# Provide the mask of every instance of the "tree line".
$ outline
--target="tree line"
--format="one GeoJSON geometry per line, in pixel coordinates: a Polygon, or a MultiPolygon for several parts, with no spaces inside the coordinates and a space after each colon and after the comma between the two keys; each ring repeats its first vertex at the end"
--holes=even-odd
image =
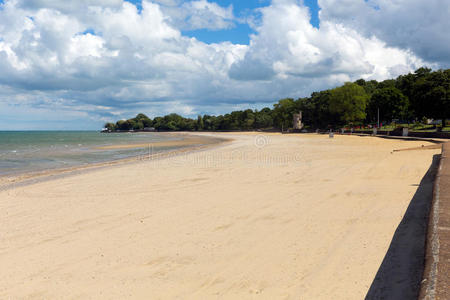
{"type": "Polygon", "coordinates": [[[405,123],[409,123],[426,118],[443,119],[450,117],[450,69],[433,71],[428,68],[420,68],[413,73],[382,81],[360,79],[354,82],[349,82],[337,88],[312,93],[310,97],[294,99],[290,98],[281,99],[271,108],[267,107],[260,110],[254,110],[248,109],[217,116],[207,115],[200,116],[196,119],[186,118],[176,114],[172,114],[152,119],[141,113],[134,118],[105,124],[105,128],[111,131],[143,130],[145,128],[153,128],[159,131],[202,131],[276,129],[287,129],[292,127],[293,113],[303,112],[303,123],[310,128],[330,128],[351,125],[376,124],[379,114],[380,122],[389,123],[394,120],[405,123]]]}

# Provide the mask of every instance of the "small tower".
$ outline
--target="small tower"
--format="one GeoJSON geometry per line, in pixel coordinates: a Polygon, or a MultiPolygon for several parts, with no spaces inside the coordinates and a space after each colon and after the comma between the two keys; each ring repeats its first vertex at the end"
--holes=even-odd
{"type": "Polygon", "coordinates": [[[301,130],[303,128],[302,119],[302,112],[301,110],[298,114],[294,114],[293,117],[293,129],[296,130],[301,130]]]}

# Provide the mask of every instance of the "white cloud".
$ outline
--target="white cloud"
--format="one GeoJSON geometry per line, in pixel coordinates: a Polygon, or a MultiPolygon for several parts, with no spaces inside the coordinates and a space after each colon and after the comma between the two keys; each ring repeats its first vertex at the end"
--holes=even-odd
{"type": "Polygon", "coordinates": [[[318,0],[321,8],[320,18],[335,23],[339,23],[356,30],[368,38],[375,36],[385,42],[390,46],[405,49],[409,49],[425,60],[440,63],[442,67],[449,67],[450,55],[450,36],[447,31],[450,26],[450,2],[439,0],[368,0],[318,0]]]}
{"type": "Polygon", "coordinates": [[[231,4],[228,8],[224,8],[215,3],[204,0],[199,0],[197,1],[187,2],[182,5],[182,10],[188,12],[188,22],[190,29],[199,29],[203,28],[214,29],[224,29],[232,27],[234,18],[233,13],[233,7],[231,4]]]}
{"type": "Polygon", "coordinates": [[[173,0],[160,0],[155,2],[161,3],[161,9],[169,18],[168,20],[171,25],[181,30],[196,30],[200,29],[219,30],[228,29],[234,27],[235,18],[233,14],[233,6],[223,7],[214,2],[205,0],[181,1],[173,0]]]}
{"type": "Polygon", "coordinates": [[[346,75],[351,79],[359,77],[382,79],[396,76],[400,67],[404,70],[412,70],[424,63],[409,51],[391,47],[387,47],[385,43],[375,37],[366,38],[353,29],[325,20],[321,22],[320,29],[313,27],[309,21],[310,17],[308,9],[303,6],[299,6],[296,1],[284,0],[273,1],[272,5],[261,9],[262,17],[260,24],[255,28],[257,32],[252,38],[250,47],[244,60],[238,62],[231,68],[230,76],[237,79],[258,80],[258,79],[271,80],[277,77],[283,79],[290,77],[325,77],[331,74],[341,74],[346,75]]]}
{"type": "Polygon", "coordinates": [[[411,71],[425,63],[406,47],[394,47],[379,37],[362,33],[348,22],[337,22],[337,17],[362,9],[366,4],[357,2],[356,8],[347,7],[335,11],[333,17],[324,9],[319,30],[310,25],[308,9],[299,2],[292,0],[274,0],[271,5],[260,9],[261,18],[257,23],[249,45],[239,45],[228,42],[209,44],[182,35],[182,28],[204,28],[215,29],[228,28],[233,21],[233,7],[221,7],[215,3],[203,0],[189,2],[169,1],[143,1],[141,12],[131,3],[117,0],[89,1],[72,1],[66,6],[61,6],[61,1],[43,0],[7,0],[0,11],[0,105],[4,111],[18,112],[18,106],[24,111],[38,111],[44,120],[55,111],[67,111],[73,120],[86,115],[95,120],[116,119],[129,116],[141,111],[153,116],[173,112],[189,115],[200,113],[217,113],[243,107],[257,108],[283,97],[305,96],[314,91],[335,86],[349,80],[364,78],[386,79],[411,71]]]}

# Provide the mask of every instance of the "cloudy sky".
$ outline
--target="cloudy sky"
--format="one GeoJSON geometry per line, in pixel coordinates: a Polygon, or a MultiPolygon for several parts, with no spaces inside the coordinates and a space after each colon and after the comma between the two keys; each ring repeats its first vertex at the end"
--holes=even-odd
{"type": "Polygon", "coordinates": [[[0,0],[0,130],[23,129],[99,129],[104,122],[131,117],[141,111],[152,117],[173,112],[193,117],[199,114],[218,114],[237,109],[270,106],[279,98],[308,96],[311,92],[336,86],[359,78],[383,80],[407,73],[425,65],[434,68],[448,68],[450,64],[450,1],[442,0],[195,0],[129,0],[0,0]]]}

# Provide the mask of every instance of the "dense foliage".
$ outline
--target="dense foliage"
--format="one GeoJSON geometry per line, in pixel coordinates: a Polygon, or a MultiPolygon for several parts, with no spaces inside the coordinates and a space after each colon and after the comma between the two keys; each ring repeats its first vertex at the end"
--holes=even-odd
{"type": "Polygon", "coordinates": [[[329,108],[330,112],[334,114],[339,116],[341,122],[345,123],[349,123],[357,121],[363,121],[366,116],[366,108],[369,97],[365,91],[364,88],[354,83],[346,83],[341,87],[336,88],[331,91],[331,96],[329,102],[329,108]]]}
{"type": "Polygon", "coordinates": [[[379,112],[380,121],[384,123],[399,120],[403,122],[410,122],[426,118],[445,119],[450,117],[450,69],[433,71],[427,68],[421,68],[413,73],[400,76],[396,79],[387,80],[380,82],[373,80],[367,81],[360,79],[353,83],[348,83],[334,89],[311,93],[310,97],[296,99],[288,98],[280,100],[270,109],[234,111],[224,115],[214,116],[206,115],[200,116],[196,119],[185,118],[176,114],[172,114],[152,119],[143,114],[139,114],[134,118],[127,120],[121,120],[116,123],[108,123],[104,126],[112,131],[142,130],[147,127],[162,131],[200,131],[272,129],[286,129],[292,127],[293,114],[299,111],[303,111],[303,122],[311,128],[325,128],[353,124],[374,124],[377,120],[379,112]]]}

